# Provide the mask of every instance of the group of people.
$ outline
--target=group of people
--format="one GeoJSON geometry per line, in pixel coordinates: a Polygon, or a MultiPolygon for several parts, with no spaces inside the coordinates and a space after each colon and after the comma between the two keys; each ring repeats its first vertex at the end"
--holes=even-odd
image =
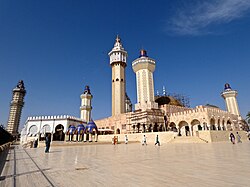
{"type": "MultiPolygon", "coordinates": [[[[142,145],[145,146],[143,145],[147,145],[147,138],[144,134],[142,140],[142,145]]],[[[159,137],[160,136],[156,135],[156,139],[155,144],[156,145],[160,146],[159,137]]],[[[124,139],[126,145],[127,143],[128,145],[128,137],[129,136],[125,135],[125,141],[124,139]]]]}
{"type": "Polygon", "coordinates": [[[241,138],[241,137],[237,131],[236,133],[236,139],[235,137],[233,133],[231,132],[229,135],[229,139],[233,145],[234,143],[235,145],[235,138],[236,140],[237,138],[237,143],[242,143],[241,138]]]}

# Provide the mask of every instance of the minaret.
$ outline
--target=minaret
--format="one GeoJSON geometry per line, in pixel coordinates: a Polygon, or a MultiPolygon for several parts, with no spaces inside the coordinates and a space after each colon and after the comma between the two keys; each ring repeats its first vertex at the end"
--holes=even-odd
{"type": "Polygon", "coordinates": [[[24,106],[24,97],[26,93],[26,92],[23,81],[21,79],[18,83],[18,85],[14,88],[12,92],[13,92],[12,100],[10,106],[9,121],[8,119],[7,131],[14,136],[17,136],[18,134],[18,130],[20,122],[21,115],[23,106],[24,106]]]}
{"type": "Polygon", "coordinates": [[[125,51],[123,47],[120,39],[117,35],[116,41],[113,48],[108,54],[110,58],[110,63],[112,70],[112,116],[119,115],[117,114],[125,113],[125,98],[126,84],[125,72],[127,56],[127,52],[125,51]]]}
{"type": "Polygon", "coordinates": [[[82,93],[80,97],[81,99],[80,116],[81,119],[86,121],[88,123],[90,121],[91,117],[91,112],[92,108],[91,104],[91,100],[93,97],[90,91],[89,86],[85,86],[85,89],[83,95],[82,93]]]}
{"type": "Polygon", "coordinates": [[[240,116],[240,113],[236,97],[238,93],[236,90],[232,90],[229,84],[227,83],[226,82],[224,90],[221,94],[221,95],[224,99],[226,104],[227,111],[233,114],[240,116]]]}
{"type": "Polygon", "coordinates": [[[155,69],[155,60],[152,59],[147,56],[147,52],[145,50],[141,50],[139,58],[138,58],[132,62],[132,67],[135,73],[136,73],[137,93],[137,103],[135,106],[135,110],[141,109],[146,110],[144,109],[158,108],[158,106],[156,102],[155,104],[154,97],[154,88],[153,73],[155,69]]]}

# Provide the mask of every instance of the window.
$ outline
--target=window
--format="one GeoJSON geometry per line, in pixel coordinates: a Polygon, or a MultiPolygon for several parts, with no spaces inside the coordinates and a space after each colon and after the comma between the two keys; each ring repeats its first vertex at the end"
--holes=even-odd
{"type": "Polygon", "coordinates": [[[123,130],[126,129],[126,124],[123,124],[122,127],[123,130]]]}

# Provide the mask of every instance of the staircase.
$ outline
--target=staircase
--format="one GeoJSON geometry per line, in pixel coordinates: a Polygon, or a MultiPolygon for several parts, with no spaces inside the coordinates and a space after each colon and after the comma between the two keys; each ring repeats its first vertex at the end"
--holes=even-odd
{"type": "Polygon", "coordinates": [[[170,143],[209,143],[205,140],[203,140],[196,136],[178,136],[176,137],[169,142],[170,143]]]}

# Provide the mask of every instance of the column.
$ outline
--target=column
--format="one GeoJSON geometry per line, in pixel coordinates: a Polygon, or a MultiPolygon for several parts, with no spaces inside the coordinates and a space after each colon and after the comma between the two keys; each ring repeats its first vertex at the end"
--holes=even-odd
{"type": "Polygon", "coordinates": [[[87,134],[82,135],[84,136],[83,140],[84,138],[84,142],[86,142],[86,138],[87,134]]]}
{"type": "Polygon", "coordinates": [[[89,133],[89,142],[92,142],[92,135],[93,134],[89,133]]]}
{"type": "Polygon", "coordinates": [[[216,131],[220,130],[218,128],[218,124],[215,124],[215,130],[218,130],[216,131]]]}
{"type": "Polygon", "coordinates": [[[190,124],[189,127],[190,136],[193,136],[192,126],[190,124]]]}
{"type": "Polygon", "coordinates": [[[95,141],[96,143],[98,139],[98,135],[96,131],[95,136],[95,141]]]}

